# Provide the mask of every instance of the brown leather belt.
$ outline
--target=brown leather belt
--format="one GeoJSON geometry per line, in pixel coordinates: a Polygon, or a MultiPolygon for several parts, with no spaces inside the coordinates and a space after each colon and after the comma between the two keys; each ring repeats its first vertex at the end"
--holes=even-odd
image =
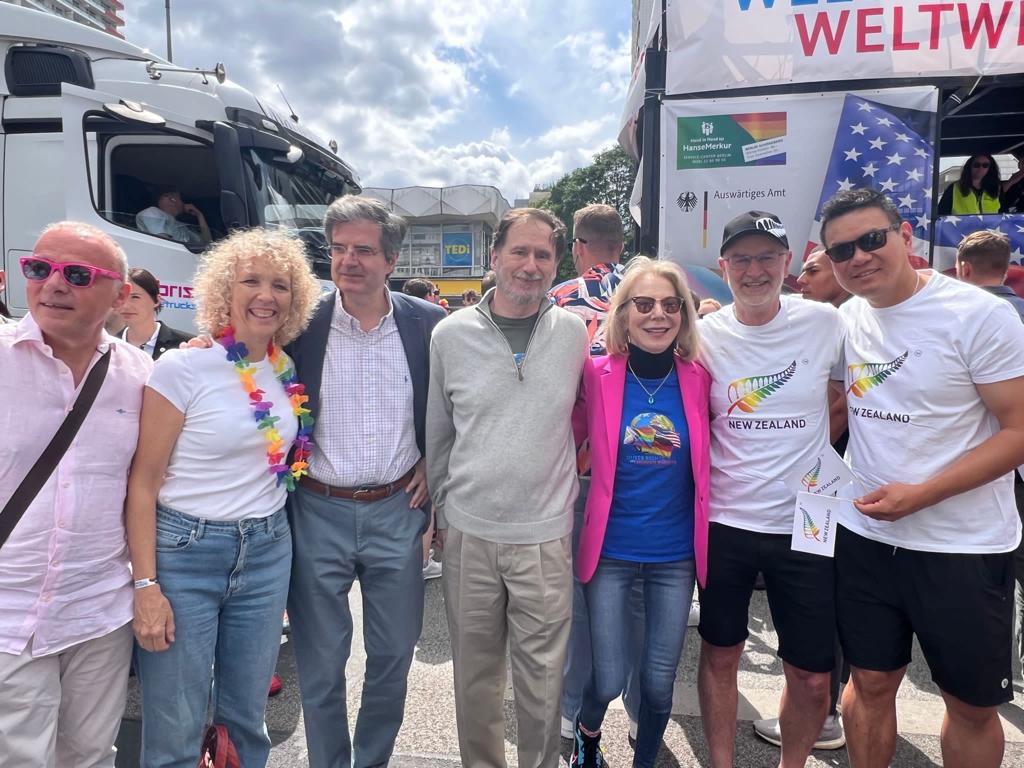
{"type": "Polygon", "coordinates": [[[406,486],[412,480],[415,470],[415,466],[404,475],[396,481],[383,485],[347,488],[332,486],[318,481],[307,476],[303,476],[300,480],[300,484],[305,488],[317,494],[330,497],[363,502],[369,502],[378,501],[389,497],[406,486]]]}

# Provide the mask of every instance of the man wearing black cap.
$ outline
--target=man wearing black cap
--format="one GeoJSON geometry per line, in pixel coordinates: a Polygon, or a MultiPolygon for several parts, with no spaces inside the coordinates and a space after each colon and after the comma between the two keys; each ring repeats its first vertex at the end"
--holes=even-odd
{"type": "Polygon", "coordinates": [[[711,481],[707,588],[701,591],[699,694],[713,768],[732,767],[737,706],[737,669],[747,635],[749,603],[757,573],[763,572],[786,679],[780,714],[783,768],[803,766],[824,723],[829,697],[829,673],[834,664],[833,564],[830,558],[793,551],[790,547],[795,493],[782,478],[829,447],[828,394],[831,380],[842,380],[843,335],[838,314],[832,306],[780,294],[792,257],[783,223],[774,214],[752,210],[733,219],[725,227],[719,263],[734,296],[734,303],[702,320],[703,362],[712,374],[711,481]]]}

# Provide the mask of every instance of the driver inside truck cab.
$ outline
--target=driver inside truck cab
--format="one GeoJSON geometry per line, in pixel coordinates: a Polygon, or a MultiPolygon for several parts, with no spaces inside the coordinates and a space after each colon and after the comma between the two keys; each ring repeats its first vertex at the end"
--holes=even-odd
{"type": "Polygon", "coordinates": [[[211,233],[205,217],[201,210],[193,204],[184,202],[180,191],[174,187],[158,191],[155,205],[145,208],[136,215],[136,224],[139,230],[189,245],[205,245],[211,242],[211,233]],[[178,219],[183,214],[194,216],[198,224],[199,229],[178,219]]]}

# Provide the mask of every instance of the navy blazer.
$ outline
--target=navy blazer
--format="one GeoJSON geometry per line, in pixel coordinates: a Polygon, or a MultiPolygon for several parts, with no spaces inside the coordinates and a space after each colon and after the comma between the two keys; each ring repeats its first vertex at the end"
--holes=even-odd
{"type": "MultiPolygon", "coordinates": [[[[413,386],[413,401],[416,442],[421,454],[425,456],[425,417],[429,376],[429,340],[434,326],[447,315],[442,308],[427,301],[396,292],[389,292],[395,320],[405,352],[413,386]]],[[[325,352],[338,292],[333,290],[323,298],[305,332],[287,347],[286,351],[294,361],[300,382],[304,384],[312,417],[317,418],[325,352]]]]}

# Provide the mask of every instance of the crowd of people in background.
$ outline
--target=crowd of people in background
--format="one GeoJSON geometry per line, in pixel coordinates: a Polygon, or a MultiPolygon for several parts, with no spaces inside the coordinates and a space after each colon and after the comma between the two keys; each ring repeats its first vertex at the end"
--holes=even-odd
{"type": "MultiPolygon", "coordinates": [[[[143,766],[195,766],[208,717],[226,728],[244,767],[267,763],[266,697],[288,608],[311,767],[387,765],[402,724],[409,672],[423,621],[425,579],[440,575],[451,644],[457,729],[463,765],[499,768],[505,764],[504,690],[511,668],[520,767],[550,768],[570,738],[572,768],[602,767],[601,730],[610,701],[624,695],[636,767],[653,767],[672,711],[673,687],[689,625],[700,637],[698,695],[712,767],[734,765],[739,674],[753,590],[764,582],[786,680],[778,718],[754,723],[758,735],[780,746],[782,768],[804,765],[812,749],[846,746],[854,768],[888,767],[896,748],[896,696],[916,638],[945,704],[941,753],[949,767],[993,768],[1002,762],[1003,735],[996,707],[1012,698],[1014,558],[1021,564],[1021,486],[1012,473],[1024,460],[1024,302],[1003,285],[1011,256],[1005,236],[986,231],[967,237],[957,250],[956,279],[912,267],[913,230],[886,196],[869,188],[836,194],[822,209],[821,246],[804,260],[797,282],[803,297],[782,292],[794,256],[784,223],[771,211],[746,211],[724,225],[719,260],[733,303],[700,301],[677,265],[639,255],[621,264],[625,237],[617,210],[597,203],[575,213],[570,246],[564,224],[546,210],[514,208],[496,226],[485,282],[450,313],[432,280],[416,277],[389,291],[407,224],[376,199],[347,195],[328,206],[324,221],[334,290],[321,292],[298,239],[279,230],[234,232],[205,251],[194,281],[199,339],[160,322],[160,284],[104,232],[77,222],[54,223],[20,261],[30,311],[18,322],[0,322],[0,431],[7,441],[0,476],[0,752],[11,765],[111,765],[131,659],[142,690],[143,766]],[[834,556],[792,546],[800,468],[839,451],[854,479],[839,500],[834,556]],[[354,628],[348,594],[359,581],[367,665],[354,730],[350,735],[346,673],[354,628]],[[578,276],[553,286],[560,257],[569,249],[578,276]]],[[[1001,210],[1024,174],[993,187],[991,157],[977,155],[948,194],[951,209],[1001,210]]],[[[175,218],[181,194],[168,189],[153,209],[175,218]]]]}

